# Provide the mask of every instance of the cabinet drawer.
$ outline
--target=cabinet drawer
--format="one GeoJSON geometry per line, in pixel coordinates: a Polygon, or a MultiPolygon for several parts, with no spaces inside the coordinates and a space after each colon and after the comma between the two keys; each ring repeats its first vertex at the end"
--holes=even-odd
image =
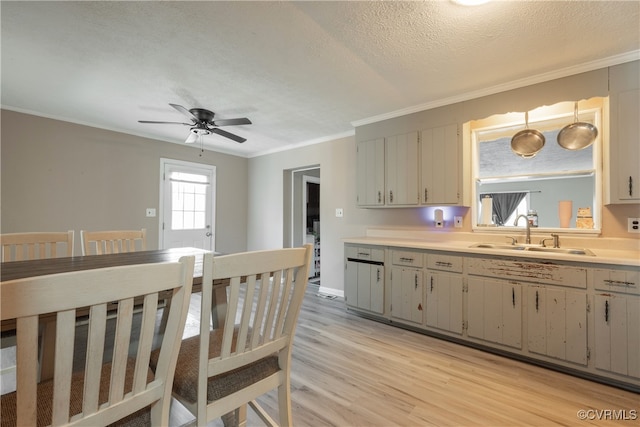
{"type": "Polygon", "coordinates": [[[594,269],[594,285],[596,290],[600,290],[623,293],[640,295],[640,271],[638,270],[594,269]]]}
{"type": "Polygon", "coordinates": [[[493,259],[467,258],[467,270],[469,274],[483,276],[495,277],[505,279],[511,279],[569,287],[586,289],[587,285],[587,271],[585,268],[544,263],[498,259],[493,259]]]}
{"type": "Polygon", "coordinates": [[[373,247],[357,246],[345,246],[345,252],[346,258],[351,259],[377,262],[384,263],[384,249],[380,248],[373,247]]]}
{"type": "Polygon", "coordinates": [[[445,255],[437,254],[427,254],[427,268],[435,270],[440,270],[461,273],[463,265],[463,258],[458,256],[445,255]]]}
{"type": "Polygon", "coordinates": [[[392,253],[392,261],[394,265],[410,266],[420,268],[422,268],[424,264],[423,259],[424,257],[422,253],[415,252],[409,251],[405,251],[393,250],[392,253]]]}

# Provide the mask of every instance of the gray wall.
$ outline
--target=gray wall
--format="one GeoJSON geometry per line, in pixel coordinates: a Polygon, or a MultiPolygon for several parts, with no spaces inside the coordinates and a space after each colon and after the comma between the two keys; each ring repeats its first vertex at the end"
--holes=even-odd
{"type": "Polygon", "coordinates": [[[95,128],[2,110],[1,149],[1,233],[32,231],[64,231],[70,229],[76,230],[75,253],[80,254],[80,230],[133,229],[146,228],[148,232],[148,248],[153,249],[158,247],[158,217],[146,218],[145,208],[155,208],[159,211],[159,183],[160,157],[216,165],[217,186],[216,221],[216,250],[226,252],[246,251],[247,233],[247,159],[208,151],[201,157],[197,148],[153,140],[95,128]]]}

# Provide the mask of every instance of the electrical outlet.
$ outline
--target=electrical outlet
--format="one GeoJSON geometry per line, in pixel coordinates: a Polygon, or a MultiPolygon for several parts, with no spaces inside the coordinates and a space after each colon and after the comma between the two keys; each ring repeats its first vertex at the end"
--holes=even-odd
{"type": "Polygon", "coordinates": [[[154,208],[147,208],[146,211],[146,217],[155,217],[156,215],[156,209],[154,208]]]}
{"type": "Polygon", "coordinates": [[[454,216],[454,227],[457,228],[462,228],[463,224],[463,217],[459,216],[454,216]]]}
{"type": "Polygon", "coordinates": [[[343,215],[344,213],[342,208],[336,208],[335,215],[337,217],[343,217],[343,215]]]}
{"type": "Polygon", "coordinates": [[[628,232],[631,233],[640,233],[640,218],[628,218],[628,232]]]}

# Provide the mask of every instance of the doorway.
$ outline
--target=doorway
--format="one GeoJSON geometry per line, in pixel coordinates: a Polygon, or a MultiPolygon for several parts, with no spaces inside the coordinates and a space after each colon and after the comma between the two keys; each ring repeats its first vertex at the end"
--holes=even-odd
{"type": "Polygon", "coordinates": [[[214,218],[215,206],[215,166],[194,163],[168,159],[161,159],[160,205],[159,220],[159,234],[160,238],[159,247],[163,249],[182,247],[194,247],[209,250],[214,250],[215,234],[214,218]]]}
{"type": "Polygon", "coordinates": [[[303,168],[284,170],[284,198],[285,202],[284,229],[285,234],[283,239],[285,247],[298,247],[306,243],[312,243],[314,247],[314,259],[310,271],[310,277],[319,278],[320,272],[320,210],[320,168],[316,165],[303,168]]]}

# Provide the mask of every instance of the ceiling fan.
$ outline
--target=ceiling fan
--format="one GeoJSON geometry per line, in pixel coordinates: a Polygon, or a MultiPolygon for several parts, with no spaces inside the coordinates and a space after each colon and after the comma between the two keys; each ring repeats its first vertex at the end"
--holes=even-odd
{"type": "Polygon", "coordinates": [[[220,126],[243,125],[253,123],[247,118],[239,118],[214,120],[215,113],[207,109],[197,108],[187,109],[180,105],[170,103],[169,105],[190,119],[192,123],[175,122],[153,121],[139,120],[138,123],[161,124],[180,124],[190,126],[190,133],[184,143],[195,143],[200,137],[214,133],[230,139],[240,143],[244,143],[247,139],[218,128],[220,126]]]}

